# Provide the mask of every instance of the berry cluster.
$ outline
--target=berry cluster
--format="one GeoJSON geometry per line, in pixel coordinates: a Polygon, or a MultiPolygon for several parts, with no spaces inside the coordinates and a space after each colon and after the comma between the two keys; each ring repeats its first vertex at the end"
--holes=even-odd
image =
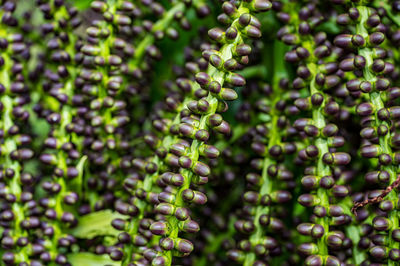
{"type": "Polygon", "coordinates": [[[146,265],[310,265],[398,265],[400,261],[400,228],[399,207],[400,167],[400,51],[400,1],[379,0],[161,0],[88,0],[42,0],[20,1],[2,0],[0,7],[0,265],[119,265],[123,266],[146,265]]]}

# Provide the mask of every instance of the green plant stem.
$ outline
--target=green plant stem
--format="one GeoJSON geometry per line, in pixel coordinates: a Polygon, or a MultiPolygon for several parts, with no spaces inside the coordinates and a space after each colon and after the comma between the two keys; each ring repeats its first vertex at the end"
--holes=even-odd
{"type": "MultiPolygon", "coordinates": [[[[149,205],[146,201],[142,201],[135,197],[135,202],[134,202],[138,209],[138,214],[135,218],[131,220],[128,226],[128,231],[129,235],[134,236],[138,233],[139,225],[140,221],[144,218],[144,213],[146,209],[149,205]]],[[[152,174],[147,174],[144,179],[142,187],[146,192],[152,191],[153,185],[156,181],[159,176],[160,169],[165,162],[155,155],[152,159],[151,162],[155,163],[158,166],[157,171],[152,174]]],[[[164,147],[168,147],[176,142],[177,136],[167,135],[162,141],[160,146],[164,147]]],[[[129,264],[134,250],[134,245],[129,245],[126,251],[126,255],[123,261],[122,265],[124,266],[129,264]]],[[[180,114],[179,116],[180,110],[187,104],[187,100],[181,104],[180,108],[178,108],[177,113],[178,113],[173,120],[172,124],[176,124],[180,123],[180,114]]]]}
{"type": "MultiPolygon", "coordinates": [[[[1,159],[3,166],[3,170],[9,168],[14,170],[14,175],[9,182],[8,187],[8,192],[15,196],[17,200],[12,205],[12,211],[14,214],[13,229],[12,236],[15,237],[27,236],[27,232],[20,227],[20,224],[25,218],[24,210],[20,203],[21,187],[19,182],[22,166],[17,160],[11,160],[10,155],[11,152],[17,150],[17,145],[12,136],[6,136],[4,143],[4,150],[0,153],[2,154],[1,159]]],[[[9,73],[11,72],[12,64],[12,60],[7,50],[0,55],[4,60],[4,64],[1,68],[0,76],[1,78],[1,82],[7,91],[3,95],[1,98],[1,103],[3,104],[1,129],[6,133],[14,125],[12,116],[13,104],[13,99],[8,93],[11,86],[11,82],[9,73]]],[[[29,261],[26,248],[21,248],[22,250],[15,254],[17,261],[29,261]]],[[[7,34],[7,29],[0,23],[0,36],[6,38],[7,34]]],[[[0,17],[4,15],[0,12],[0,17]]],[[[4,251],[0,249],[0,254],[4,251]]]]}
{"type": "MultiPolygon", "coordinates": [[[[372,48],[366,47],[359,50],[359,54],[363,56],[366,60],[366,65],[363,70],[364,79],[372,83],[372,84],[378,79],[370,69],[373,63],[373,53],[372,48]]],[[[388,243],[388,247],[393,248],[400,248],[400,244],[392,238],[392,233],[393,229],[397,229],[399,225],[398,211],[396,209],[389,212],[388,218],[392,222],[392,226],[388,233],[389,238],[388,243]]],[[[360,20],[356,27],[356,32],[366,38],[368,38],[368,31],[364,26],[369,16],[369,9],[365,6],[357,6],[360,13],[360,20]]],[[[368,96],[376,111],[386,107],[383,100],[382,100],[380,91],[373,91],[368,96]]],[[[391,155],[393,153],[390,144],[390,134],[386,134],[385,136],[379,136],[379,143],[382,153],[391,155]]],[[[381,170],[389,172],[390,178],[390,183],[393,183],[397,179],[396,168],[392,165],[382,165],[381,170]]],[[[377,111],[374,114],[376,126],[384,125],[388,128],[391,128],[390,124],[386,121],[380,121],[377,111]]],[[[387,195],[387,198],[393,202],[398,202],[398,194],[395,189],[387,195]]],[[[388,259],[388,265],[391,266],[397,265],[397,262],[388,259]]]]}
{"type": "MultiPolygon", "coordinates": [[[[191,170],[185,169],[181,169],[180,172],[184,178],[184,183],[178,190],[176,194],[176,201],[174,205],[178,207],[186,206],[182,196],[183,191],[189,188],[192,181],[193,173],[191,170]]],[[[219,100],[209,93],[205,100],[209,103],[210,108],[207,114],[201,115],[198,129],[206,129],[208,128],[207,124],[208,118],[216,112],[218,101],[219,100]]],[[[232,58],[232,51],[234,47],[243,41],[241,36],[239,33],[236,38],[232,43],[224,44],[220,50],[220,55],[223,62],[231,58],[232,58]]],[[[226,73],[217,69],[211,65],[208,66],[207,73],[211,78],[219,83],[222,88],[225,82],[226,73]]],[[[172,239],[176,239],[180,231],[178,224],[179,224],[179,220],[174,216],[168,216],[167,223],[171,231],[169,235],[172,239]]],[[[199,149],[202,144],[203,143],[197,140],[193,140],[190,148],[189,157],[193,162],[197,162],[199,158],[199,149]]],[[[172,264],[172,251],[163,251],[167,259],[167,266],[172,264]]],[[[250,13],[248,9],[241,4],[238,10],[238,14],[250,13]]],[[[238,23],[238,18],[232,22],[232,27],[238,23]]],[[[196,82],[194,90],[201,88],[200,87],[196,82]]]]}
{"type": "MultiPolygon", "coordinates": [[[[274,108],[284,92],[280,89],[279,82],[281,79],[287,76],[283,59],[286,51],[286,47],[276,40],[274,43],[273,72],[273,92],[270,97],[271,107],[272,107],[270,111],[271,121],[268,122],[269,126],[269,131],[268,150],[272,147],[281,143],[280,129],[277,124],[279,117],[278,109],[274,108]]],[[[271,206],[261,206],[261,205],[256,208],[253,222],[255,226],[256,230],[249,238],[253,247],[260,243],[265,234],[265,230],[261,224],[260,226],[259,220],[261,215],[271,212],[271,206]]],[[[259,192],[260,195],[270,195],[273,191],[273,181],[268,176],[267,170],[270,165],[277,162],[267,154],[264,159],[262,171],[262,180],[263,182],[259,192]]],[[[243,266],[250,266],[254,264],[256,257],[255,253],[251,252],[246,254],[243,266]]]]}
{"type": "MultiPolygon", "coordinates": [[[[74,111],[68,102],[67,104],[61,104],[54,105],[53,111],[60,112],[61,119],[61,123],[53,126],[54,132],[54,137],[56,137],[58,142],[63,144],[71,141],[76,145],[77,149],[81,154],[82,148],[81,141],[75,133],[68,133],[66,130],[67,125],[71,123],[74,111]]],[[[83,165],[86,160],[87,156],[82,156],[79,160],[77,167],[79,174],[77,178],[67,183],[65,177],[54,177],[61,188],[60,192],[55,197],[55,211],[59,216],[64,212],[71,209],[63,203],[63,198],[69,190],[73,190],[81,196],[82,192],[83,165]]],[[[78,74],[74,66],[72,64],[67,66],[69,77],[65,80],[64,91],[67,96],[71,100],[74,94],[74,82],[78,74]]],[[[67,33],[69,41],[68,44],[63,47],[68,54],[72,56],[76,52],[74,47],[77,37],[77,36],[67,30],[72,28],[62,29],[57,22],[54,31],[57,32],[62,31],[67,33]]],[[[58,243],[58,239],[64,235],[63,224],[57,220],[52,222],[55,226],[51,249],[54,256],[59,252],[57,248],[58,243]]],[[[58,21],[68,19],[69,15],[66,6],[56,7],[54,1],[50,1],[51,10],[55,10],[52,16],[58,21]]],[[[56,153],[57,160],[57,164],[55,167],[62,169],[66,173],[68,167],[67,160],[67,156],[66,152],[59,148],[56,153]]],[[[56,69],[58,65],[53,65],[56,69]]]]}
{"type": "MultiPolygon", "coordinates": [[[[178,11],[184,12],[186,8],[185,4],[182,1],[176,4],[164,14],[163,18],[155,23],[152,29],[153,32],[158,31],[165,31],[170,25],[172,23],[173,17],[178,11]]],[[[142,63],[146,49],[150,45],[154,43],[155,39],[153,34],[149,34],[137,45],[134,58],[128,62],[129,67],[132,69],[138,68],[142,63]]],[[[144,218],[144,212],[148,206],[147,202],[135,198],[135,204],[138,209],[139,214],[129,222],[128,229],[129,235],[134,236],[137,234],[140,220],[144,218]]],[[[159,171],[164,163],[158,156],[154,156],[151,161],[158,166],[157,171],[152,174],[148,174],[145,176],[142,188],[147,192],[152,191],[153,185],[159,175],[159,171]]],[[[129,265],[134,249],[132,244],[125,249],[125,256],[122,265],[129,265]]],[[[162,140],[161,147],[168,147],[176,141],[177,137],[168,135],[162,140]]],[[[188,100],[187,100],[182,103],[180,108],[178,108],[177,113],[172,123],[173,124],[180,124],[180,117],[179,112],[187,104],[188,100]]],[[[201,2],[197,0],[196,2],[201,2]]]]}
{"type": "MultiPolygon", "coordinates": [[[[328,145],[326,141],[323,137],[317,137],[314,144],[318,147],[319,153],[316,171],[316,175],[320,178],[326,176],[331,175],[331,171],[328,165],[324,164],[322,159],[324,154],[329,152],[328,145]]],[[[319,254],[324,255],[328,255],[328,249],[326,243],[326,237],[329,230],[329,217],[317,218],[317,223],[324,227],[325,233],[322,237],[318,239],[317,246],[318,246],[319,254]]],[[[320,130],[326,126],[325,118],[323,112],[324,103],[320,107],[316,108],[312,111],[312,118],[316,127],[320,130]]],[[[310,70],[311,74],[310,95],[317,93],[323,93],[317,87],[315,83],[315,77],[317,73],[317,66],[313,63],[306,64],[310,70]]],[[[329,206],[329,197],[326,189],[319,187],[317,190],[317,195],[320,201],[319,204],[327,209],[329,206]]],[[[326,99],[326,96],[323,98],[326,99]]]]}
{"type": "MultiPolygon", "coordinates": [[[[314,126],[321,130],[326,126],[326,123],[324,113],[324,108],[327,97],[324,92],[317,87],[315,80],[315,78],[318,73],[318,67],[316,63],[316,59],[312,54],[309,60],[305,63],[310,72],[309,96],[318,93],[322,94],[325,101],[318,107],[312,109],[312,118],[314,126]]],[[[319,152],[316,167],[316,176],[320,179],[323,177],[332,175],[330,167],[323,162],[323,155],[329,152],[328,144],[326,140],[323,136],[319,135],[315,139],[313,144],[318,148],[319,152]]],[[[324,256],[328,256],[328,248],[326,242],[327,235],[329,232],[329,217],[326,216],[321,218],[316,218],[316,224],[321,225],[324,229],[324,235],[317,240],[318,254],[324,256]]],[[[329,208],[329,195],[326,189],[319,187],[316,192],[319,201],[318,205],[319,205],[327,209],[329,208]]],[[[313,40],[309,39],[305,39],[302,43],[305,48],[309,51],[313,51],[315,49],[313,40]]]]}
{"type": "MultiPolygon", "coordinates": [[[[182,194],[184,190],[189,188],[190,186],[193,175],[192,170],[184,169],[180,171],[184,179],[184,183],[179,189],[177,193],[175,205],[177,207],[181,207],[186,205],[183,199],[182,194]]],[[[206,123],[209,117],[216,112],[217,104],[218,100],[210,94],[206,99],[209,103],[211,108],[210,109],[210,113],[206,115],[202,115],[200,122],[199,128],[202,129],[207,128],[206,123]]],[[[175,216],[171,216],[166,220],[172,230],[169,236],[173,239],[177,238],[180,230],[178,225],[179,221],[175,216]]],[[[194,140],[191,145],[189,155],[190,153],[190,159],[195,162],[199,160],[199,149],[202,143],[197,140],[194,140]]],[[[167,250],[166,254],[168,259],[168,265],[172,265],[172,252],[167,250]]]]}
{"type": "MultiPolygon", "coordinates": [[[[116,26],[111,23],[107,23],[106,26],[110,33],[108,38],[103,41],[101,45],[102,48],[100,54],[104,58],[108,58],[108,56],[112,54],[113,38],[116,32],[116,26]]],[[[109,77],[109,73],[112,67],[108,65],[99,68],[100,73],[101,72],[103,78],[99,87],[99,91],[97,97],[102,101],[108,95],[107,90],[107,85],[109,77]]],[[[130,262],[132,256],[133,244],[124,247],[126,256],[124,258],[122,265],[128,265],[130,262]]],[[[102,111],[101,115],[104,119],[103,123],[106,125],[112,122],[112,113],[110,108],[106,108],[106,109],[102,111]]],[[[110,1],[107,3],[110,12],[114,14],[116,12],[118,0],[116,1],[110,1]]],[[[113,158],[119,158],[119,156],[115,150],[107,149],[107,153],[109,154],[109,160],[113,162],[113,158]]],[[[130,233],[134,230],[138,230],[139,224],[137,223],[130,223],[128,226],[128,232],[131,236],[134,234],[130,233]]],[[[110,137],[113,138],[113,134],[109,133],[102,129],[100,133],[100,138],[106,139],[110,137]]],[[[141,206],[137,204],[140,212],[141,206]]],[[[139,50],[139,56],[141,53],[139,50]]],[[[119,168],[117,165],[117,169],[119,168]]]]}

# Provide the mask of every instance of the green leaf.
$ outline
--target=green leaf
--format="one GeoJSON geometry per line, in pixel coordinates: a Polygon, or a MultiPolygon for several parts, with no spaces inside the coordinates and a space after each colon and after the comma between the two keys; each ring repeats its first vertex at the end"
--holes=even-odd
{"type": "Polygon", "coordinates": [[[80,11],[85,10],[89,8],[92,1],[93,0],[70,0],[67,2],[69,2],[80,11]]]}
{"type": "Polygon", "coordinates": [[[97,265],[112,266],[120,266],[122,262],[117,262],[112,260],[106,255],[98,255],[91,253],[87,252],[84,252],[80,253],[72,253],[67,255],[68,260],[72,265],[99,266],[97,265]]]}
{"type": "Polygon", "coordinates": [[[129,217],[120,214],[116,212],[112,212],[111,210],[103,210],[97,212],[91,213],[81,217],[79,220],[78,226],[72,229],[71,229],[70,233],[74,236],[78,238],[86,239],[90,239],[99,236],[118,236],[119,231],[113,228],[111,224],[112,220],[118,218],[125,219],[129,217]]]}

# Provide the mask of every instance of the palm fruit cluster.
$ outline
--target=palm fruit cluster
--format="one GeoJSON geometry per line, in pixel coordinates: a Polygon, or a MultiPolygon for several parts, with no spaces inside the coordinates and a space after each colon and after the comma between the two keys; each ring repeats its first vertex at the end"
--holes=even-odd
{"type": "Polygon", "coordinates": [[[240,265],[251,266],[284,265],[332,266],[351,265],[400,265],[399,175],[400,169],[400,54],[400,1],[390,0],[102,0],[1,0],[0,6],[0,265],[34,266],[49,265],[116,265],[121,266],[162,265],[240,265]]]}

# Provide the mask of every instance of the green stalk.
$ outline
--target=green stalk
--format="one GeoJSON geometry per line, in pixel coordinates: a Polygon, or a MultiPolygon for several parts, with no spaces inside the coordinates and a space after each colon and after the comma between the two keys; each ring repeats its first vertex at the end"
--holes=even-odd
{"type": "MultiPolygon", "coordinates": [[[[272,107],[270,111],[271,121],[268,122],[269,126],[269,131],[268,150],[272,147],[281,143],[280,129],[277,125],[279,114],[275,107],[284,92],[280,89],[279,82],[281,79],[287,76],[283,59],[286,52],[287,48],[278,41],[274,41],[273,74],[273,93],[271,94],[270,105],[272,107]]],[[[258,221],[261,215],[271,212],[271,206],[263,206],[259,205],[256,209],[253,222],[257,231],[250,236],[250,241],[253,246],[258,245],[265,234],[265,231],[258,221]]],[[[270,195],[273,191],[273,181],[268,176],[267,170],[270,165],[276,163],[275,160],[268,155],[266,155],[264,159],[262,171],[262,184],[259,195],[270,195]]],[[[246,254],[243,266],[251,266],[254,264],[256,257],[255,253],[251,252],[246,254]]]]}
{"type": "MultiPolygon", "coordinates": [[[[60,143],[66,143],[71,141],[76,144],[79,152],[82,152],[82,146],[79,137],[74,133],[69,134],[66,130],[67,125],[71,123],[73,115],[75,115],[73,108],[68,104],[57,104],[52,109],[56,112],[60,112],[61,118],[61,124],[53,126],[54,130],[54,136],[58,141],[60,143]]],[[[65,210],[70,210],[70,208],[63,203],[63,199],[68,190],[72,190],[76,192],[81,196],[82,194],[82,187],[83,165],[88,157],[82,156],[79,160],[77,167],[79,174],[77,178],[67,183],[65,177],[54,177],[61,188],[60,192],[55,197],[55,204],[54,209],[58,215],[62,214],[65,210]]],[[[74,82],[79,73],[73,65],[68,65],[67,67],[69,75],[65,81],[64,90],[69,99],[72,99],[74,92],[74,82]]],[[[70,32],[71,28],[63,29],[60,28],[58,23],[55,23],[55,32],[62,31],[68,33],[69,43],[63,48],[71,57],[75,54],[75,50],[74,46],[77,39],[75,35],[70,32]]],[[[64,235],[63,229],[63,224],[58,220],[51,222],[55,225],[51,248],[53,256],[59,252],[57,248],[58,239],[64,235]]],[[[54,10],[53,16],[56,21],[68,19],[69,15],[66,6],[56,7],[54,1],[50,1],[51,10],[54,10]]],[[[57,164],[55,167],[62,169],[65,173],[68,167],[67,160],[67,156],[66,152],[59,148],[56,154],[57,160],[57,164]]],[[[57,64],[52,66],[56,68],[57,64]]]]}
{"type": "MultiPolygon", "coordinates": [[[[317,87],[315,79],[319,71],[316,63],[316,59],[312,54],[309,60],[305,63],[310,72],[309,96],[319,92],[325,100],[318,108],[313,107],[312,114],[313,125],[322,130],[326,125],[324,110],[327,97],[323,91],[317,87]]],[[[323,162],[323,155],[329,152],[329,147],[327,141],[323,136],[319,135],[314,139],[314,145],[318,148],[319,152],[318,159],[317,157],[316,171],[315,175],[319,178],[332,175],[330,167],[323,162]]],[[[319,224],[323,227],[325,232],[324,235],[317,240],[318,254],[324,257],[328,255],[328,247],[326,243],[327,234],[329,233],[329,217],[327,216],[321,218],[317,218],[315,224],[319,224]]],[[[316,192],[319,200],[318,206],[319,205],[327,209],[329,208],[329,194],[325,188],[318,187],[316,192]]],[[[313,40],[308,39],[303,41],[303,45],[308,51],[312,51],[315,49],[313,40]]]]}
{"type": "MultiPolygon", "coordinates": [[[[164,14],[163,18],[157,21],[154,25],[152,29],[153,32],[160,31],[165,31],[170,25],[176,12],[185,12],[187,6],[182,2],[178,2],[164,14]]],[[[140,42],[136,48],[134,58],[129,61],[128,64],[131,69],[136,69],[141,65],[147,47],[155,42],[154,34],[147,34],[145,38],[140,42]]],[[[144,212],[148,206],[147,202],[135,198],[135,204],[138,209],[139,214],[129,222],[128,229],[128,234],[132,236],[136,235],[138,231],[140,222],[144,217],[144,212]]],[[[162,168],[164,163],[158,156],[154,156],[151,161],[158,166],[157,171],[152,174],[146,174],[142,187],[147,192],[152,191],[153,185],[158,177],[160,168],[162,168]]],[[[126,249],[126,253],[122,265],[129,265],[134,249],[134,245],[129,245],[126,249]]],[[[162,141],[160,146],[164,147],[168,147],[174,143],[178,136],[167,135],[162,141]]],[[[177,114],[171,124],[180,124],[180,112],[190,100],[186,99],[177,110],[177,114]]],[[[191,4],[196,5],[201,0],[196,0],[191,4]]]]}
{"type": "MultiPolygon", "coordinates": [[[[180,171],[184,179],[184,183],[179,189],[177,193],[175,205],[177,207],[182,207],[186,205],[183,199],[182,194],[184,190],[189,188],[192,180],[193,175],[192,170],[184,169],[180,171]]],[[[217,106],[218,100],[214,98],[210,93],[206,99],[209,103],[211,108],[210,109],[210,113],[206,115],[202,115],[200,122],[199,129],[203,129],[207,128],[206,122],[207,122],[209,117],[213,114],[215,114],[217,106]]],[[[180,230],[178,225],[179,221],[175,216],[171,216],[167,219],[167,223],[168,223],[172,229],[170,236],[173,239],[177,238],[180,230]]],[[[202,143],[197,140],[194,140],[190,148],[190,154],[189,158],[194,162],[198,161],[199,157],[199,149],[202,143]]],[[[172,251],[164,251],[167,258],[168,265],[172,264],[172,251]]],[[[222,48],[222,55],[224,51],[222,48]]],[[[224,59],[227,59],[225,57],[221,57],[224,59]]]]}
{"type": "MultiPolygon", "coordinates": [[[[324,154],[329,152],[328,145],[327,141],[322,137],[317,137],[314,144],[318,147],[319,153],[316,171],[316,175],[320,178],[327,176],[332,174],[329,166],[324,163],[322,159],[324,154]]],[[[328,248],[326,244],[326,236],[329,231],[329,217],[325,216],[325,217],[317,219],[317,223],[324,227],[325,233],[322,237],[318,239],[317,246],[318,246],[319,254],[324,255],[328,255],[328,248]]],[[[326,125],[325,118],[323,113],[324,103],[318,108],[313,109],[312,113],[312,117],[315,124],[314,125],[319,129],[323,129],[326,125]]],[[[306,65],[310,70],[311,74],[310,95],[317,93],[324,93],[318,89],[315,83],[315,79],[317,72],[317,67],[314,63],[310,63],[306,65]]],[[[320,205],[326,208],[330,207],[329,206],[329,197],[326,189],[319,187],[317,191],[318,198],[320,199],[320,205]]]]}
{"type": "MultiPolygon", "coordinates": [[[[22,190],[19,181],[21,172],[23,168],[19,162],[15,160],[11,160],[10,155],[11,152],[17,150],[17,145],[13,137],[14,136],[6,136],[1,154],[2,154],[1,159],[3,170],[9,168],[14,170],[14,175],[8,185],[7,192],[13,194],[17,200],[12,205],[12,211],[15,215],[13,223],[13,231],[11,235],[12,237],[28,236],[27,232],[20,227],[20,223],[25,219],[24,207],[19,203],[22,190]]],[[[9,73],[11,72],[12,64],[12,60],[7,50],[1,53],[1,55],[4,60],[4,64],[1,68],[0,76],[1,78],[1,82],[6,89],[1,98],[1,103],[3,103],[2,120],[1,118],[0,124],[3,131],[6,134],[13,125],[13,119],[12,115],[13,105],[13,99],[9,94],[9,90],[11,86],[11,82],[9,73]]],[[[16,258],[16,261],[29,261],[27,252],[27,248],[21,248],[20,252],[14,254],[16,258]]],[[[6,25],[0,24],[0,35],[5,38],[6,38],[8,30],[6,25]]],[[[3,13],[0,13],[0,17],[2,17],[3,13]]],[[[5,250],[0,250],[1,254],[5,250]]]]}
{"type": "MultiPolygon", "coordinates": [[[[306,65],[310,72],[310,82],[308,95],[310,96],[319,92],[323,97],[324,101],[319,107],[313,107],[312,114],[313,125],[321,131],[326,125],[324,110],[325,104],[328,98],[324,91],[317,86],[315,79],[319,71],[317,64],[317,59],[311,52],[316,48],[313,40],[309,38],[302,41],[302,46],[308,50],[311,54],[309,59],[307,60],[306,65]]],[[[329,166],[323,162],[323,158],[324,154],[329,153],[329,148],[327,140],[320,134],[314,138],[313,144],[318,148],[319,152],[315,167],[315,175],[320,179],[325,176],[331,176],[332,172],[329,166]]],[[[315,224],[321,225],[324,229],[324,235],[317,240],[318,255],[321,255],[322,259],[329,255],[328,248],[326,241],[329,230],[329,216],[325,216],[321,218],[316,218],[315,224]]],[[[320,187],[315,191],[319,201],[318,204],[328,210],[330,204],[329,201],[329,194],[327,189],[320,187]]],[[[298,22],[298,18],[296,17],[296,22],[296,26],[298,22]]]]}
{"type": "MultiPolygon", "coordinates": [[[[184,184],[177,190],[176,196],[175,207],[182,207],[186,205],[183,199],[182,194],[184,190],[189,188],[194,174],[191,170],[181,168],[180,172],[184,178],[184,184]]],[[[216,113],[218,103],[218,99],[209,93],[205,100],[209,103],[210,108],[207,114],[201,115],[198,129],[208,129],[207,122],[210,116],[216,113]]],[[[220,56],[223,62],[231,58],[232,58],[232,50],[239,44],[243,42],[241,35],[239,33],[234,41],[230,43],[225,43],[220,50],[220,56]]],[[[211,77],[211,79],[216,81],[223,87],[226,76],[226,72],[217,69],[210,64],[207,70],[207,74],[211,77]]],[[[178,227],[179,221],[174,215],[167,217],[167,223],[172,230],[169,235],[172,239],[176,239],[180,231],[179,226],[178,227]]],[[[199,158],[199,150],[202,143],[196,139],[192,142],[188,156],[193,162],[197,162],[199,158]]],[[[167,265],[172,265],[172,251],[162,251],[167,260],[167,265]]],[[[242,4],[238,7],[238,14],[250,13],[249,9],[242,4]]],[[[236,26],[238,23],[239,14],[236,19],[232,22],[232,26],[236,26]]],[[[201,87],[196,82],[194,90],[195,91],[201,87]]]]}
{"type": "MultiPolygon", "coordinates": [[[[377,79],[376,75],[369,69],[373,63],[373,52],[371,48],[366,47],[359,49],[359,54],[366,59],[366,65],[363,70],[364,79],[367,80],[373,84],[377,79]]],[[[356,27],[356,33],[362,35],[365,39],[368,38],[368,31],[364,26],[369,16],[369,9],[365,6],[357,6],[360,13],[360,20],[356,27]]],[[[399,222],[398,211],[395,209],[390,212],[388,219],[392,222],[392,226],[388,233],[389,237],[388,247],[400,249],[400,244],[392,238],[392,231],[399,227],[399,222]]],[[[386,107],[383,100],[382,100],[380,91],[374,91],[367,95],[367,99],[371,101],[376,110],[379,110],[386,107]]],[[[390,144],[390,134],[386,134],[385,136],[379,136],[379,143],[382,153],[389,154],[393,154],[390,144]]],[[[390,183],[393,183],[397,179],[396,168],[392,165],[382,165],[381,170],[389,172],[390,178],[390,183]]],[[[377,126],[383,125],[390,129],[391,125],[386,121],[380,121],[377,111],[374,115],[377,126]]],[[[398,198],[398,193],[394,190],[387,195],[387,198],[393,202],[397,202],[398,198]]],[[[388,265],[391,266],[399,265],[398,263],[388,259],[388,265]]]]}
{"type": "MultiPolygon", "coordinates": [[[[140,221],[144,218],[144,211],[150,206],[147,202],[139,200],[138,198],[135,198],[134,204],[138,209],[139,214],[133,219],[129,223],[127,231],[130,236],[134,236],[138,233],[139,225],[140,221]]],[[[164,161],[159,158],[156,154],[152,159],[151,162],[155,163],[158,167],[156,171],[152,174],[146,174],[143,183],[142,188],[147,192],[152,191],[153,187],[159,175],[160,168],[164,165],[164,161]]],[[[126,250],[126,255],[123,260],[122,265],[124,266],[129,264],[134,250],[134,245],[129,245],[126,250]]],[[[176,142],[177,136],[168,135],[162,140],[161,147],[168,147],[176,142]]],[[[188,100],[185,100],[177,110],[177,114],[173,120],[172,124],[180,124],[180,117],[179,112],[187,105],[188,100]]]]}

